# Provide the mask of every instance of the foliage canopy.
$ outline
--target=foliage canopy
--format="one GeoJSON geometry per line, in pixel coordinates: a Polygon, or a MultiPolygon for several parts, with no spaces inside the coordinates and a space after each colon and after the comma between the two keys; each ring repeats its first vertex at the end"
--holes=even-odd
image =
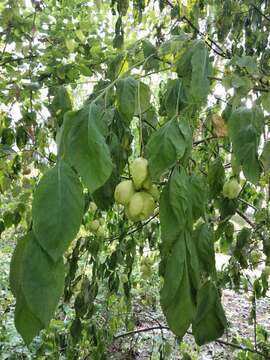
{"type": "MultiPolygon", "coordinates": [[[[13,226],[22,228],[25,235],[18,241],[11,263],[10,285],[16,300],[15,322],[17,329],[27,344],[53,319],[59,301],[74,302],[75,318],[71,328],[71,335],[77,343],[83,336],[83,325],[92,319],[99,290],[105,283],[108,294],[122,297],[131,307],[133,283],[132,271],[137,258],[145,258],[143,250],[150,249],[158,259],[161,282],[160,303],[170,329],[181,339],[190,327],[197,343],[201,345],[219,338],[228,325],[221,301],[221,290],[228,286],[239,289],[247,286],[243,270],[264,264],[262,275],[253,284],[253,298],[265,296],[268,289],[267,275],[270,264],[269,191],[270,147],[269,143],[270,83],[270,51],[269,40],[270,18],[269,2],[258,0],[199,1],[93,0],[86,2],[80,0],[44,1],[5,0],[0,3],[0,141],[0,188],[3,207],[0,213],[0,232],[13,226]],[[154,216],[143,222],[130,223],[123,208],[114,202],[115,187],[124,179],[130,179],[130,162],[139,157],[147,158],[150,178],[162,194],[154,216]],[[228,267],[220,272],[216,271],[215,250],[232,255],[228,267]],[[232,178],[242,187],[234,196],[225,196],[222,186],[232,178]],[[103,217],[105,221],[99,232],[91,231],[91,223],[103,217]],[[81,260],[90,271],[79,274],[78,264],[81,260]],[[147,239],[146,230],[153,234],[147,239]]],[[[90,336],[96,337],[96,325],[90,336]]]]}

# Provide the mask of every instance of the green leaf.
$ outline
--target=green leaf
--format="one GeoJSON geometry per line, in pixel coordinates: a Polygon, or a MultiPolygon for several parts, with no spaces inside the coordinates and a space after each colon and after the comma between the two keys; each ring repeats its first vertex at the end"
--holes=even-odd
{"type": "Polygon", "coordinates": [[[198,219],[204,215],[205,209],[207,190],[207,186],[203,178],[202,177],[195,174],[190,175],[190,199],[192,203],[192,212],[194,221],[198,220],[198,219]]]}
{"type": "Polygon", "coordinates": [[[185,252],[182,251],[185,247],[185,242],[183,239],[179,239],[175,244],[172,249],[171,255],[168,259],[164,280],[164,285],[161,291],[161,305],[169,326],[174,333],[181,338],[184,336],[190,325],[194,317],[196,309],[194,297],[192,293],[188,268],[185,258],[185,252]]]}
{"type": "Polygon", "coordinates": [[[196,316],[193,322],[192,327],[192,331],[195,338],[196,343],[200,346],[207,343],[215,340],[222,336],[227,325],[227,320],[223,308],[221,304],[219,295],[217,290],[215,286],[211,281],[208,281],[199,289],[197,301],[198,302],[196,316]]]}
{"type": "Polygon", "coordinates": [[[118,105],[119,111],[126,117],[128,121],[130,121],[134,115],[135,111],[136,101],[136,96],[138,85],[137,81],[135,80],[131,77],[126,77],[126,78],[118,80],[117,82],[116,93],[116,97],[118,105]]]}
{"type": "Polygon", "coordinates": [[[260,160],[262,162],[264,170],[267,174],[270,170],[270,141],[267,141],[264,146],[263,151],[261,155],[260,160]]]}
{"type": "Polygon", "coordinates": [[[225,177],[225,171],[222,163],[220,159],[221,158],[216,159],[210,163],[208,173],[208,180],[210,195],[212,198],[216,198],[220,193],[222,191],[225,177]]]}
{"type": "Polygon", "coordinates": [[[141,115],[147,111],[151,106],[150,100],[151,96],[151,92],[149,86],[146,84],[142,82],[138,82],[137,87],[136,95],[135,100],[135,110],[134,115],[141,115]]]}
{"type": "Polygon", "coordinates": [[[11,259],[10,267],[10,271],[9,278],[11,291],[15,297],[19,297],[21,290],[21,279],[22,261],[23,255],[27,242],[31,239],[31,235],[27,235],[19,239],[16,246],[11,259]]]}
{"type": "Polygon", "coordinates": [[[209,59],[209,53],[204,42],[200,41],[194,46],[193,53],[191,59],[192,70],[191,83],[191,94],[193,99],[197,102],[206,101],[209,90],[210,82],[208,77],[211,69],[209,59]]]}
{"type": "Polygon", "coordinates": [[[41,246],[49,255],[55,262],[61,257],[68,247],[70,243],[75,237],[81,224],[83,214],[84,204],[83,190],[78,178],[71,168],[61,159],[56,165],[45,174],[39,183],[34,194],[33,207],[33,229],[38,241],[41,246]]]}
{"type": "Polygon", "coordinates": [[[62,124],[60,129],[57,134],[56,140],[57,144],[57,151],[58,155],[60,158],[64,158],[67,151],[67,141],[69,132],[73,124],[76,117],[77,112],[73,111],[67,111],[64,115],[63,120],[63,124],[62,124]]]}
{"type": "Polygon", "coordinates": [[[237,235],[236,248],[241,249],[248,244],[251,234],[251,230],[245,227],[243,227],[239,233],[237,235]]]}
{"type": "Polygon", "coordinates": [[[264,93],[261,97],[261,102],[264,109],[269,113],[270,113],[270,93],[264,93]]]}
{"type": "Polygon", "coordinates": [[[156,48],[151,42],[147,40],[143,40],[142,45],[143,52],[146,63],[144,64],[144,68],[145,70],[149,70],[153,69],[158,70],[159,66],[159,60],[156,58],[158,57],[156,48]]]}
{"type": "Polygon", "coordinates": [[[72,109],[72,102],[69,94],[67,90],[64,86],[60,86],[57,90],[56,94],[53,100],[52,105],[53,110],[56,112],[60,109],[63,113],[67,111],[72,109]]]}
{"type": "Polygon", "coordinates": [[[254,57],[248,56],[242,56],[237,59],[236,64],[240,67],[245,67],[250,74],[254,75],[258,73],[258,69],[257,65],[256,60],[254,57]]]}
{"type": "Polygon", "coordinates": [[[161,248],[161,256],[162,260],[161,267],[161,273],[164,278],[164,284],[161,293],[161,305],[169,325],[172,330],[177,336],[182,337],[187,330],[195,314],[196,292],[198,281],[199,268],[196,250],[190,235],[192,227],[192,206],[190,198],[189,178],[183,168],[179,169],[175,168],[168,183],[161,194],[160,207],[161,235],[162,239],[161,248]]]}
{"type": "Polygon", "coordinates": [[[30,310],[36,318],[38,318],[45,327],[47,327],[54,314],[57,305],[64,288],[65,267],[62,258],[57,261],[56,263],[52,262],[48,255],[44,252],[37,242],[33,234],[27,243],[23,255],[21,281],[21,288],[27,304],[30,310]]]}
{"type": "Polygon", "coordinates": [[[166,111],[164,115],[166,115],[170,118],[180,113],[180,111],[184,109],[188,104],[190,100],[186,85],[182,79],[169,79],[167,83],[167,86],[166,91],[162,99],[162,104],[161,102],[162,107],[164,107],[166,111]]]}
{"type": "Polygon", "coordinates": [[[41,322],[30,310],[26,302],[24,295],[20,292],[17,296],[16,302],[15,313],[15,325],[17,330],[21,335],[26,345],[29,345],[35,336],[37,336],[44,326],[41,322]]]}
{"type": "Polygon", "coordinates": [[[214,234],[212,230],[208,226],[206,223],[201,223],[203,224],[198,225],[195,230],[193,234],[193,241],[196,247],[200,265],[201,269],[205,272],[210,275],[210,274],[214,275],[216,272],[215,261],[214,238],[214,234]]]}
{"type": "Polygon", "coordinates": [[[158,180],[162,174],[173,166],[177,161],[183,157],[187,148],[189,147],[191,139],[191,131],[188,123],[186,119],[184,118],[180,120],[175,116],[173,119],[169,121],[158,130],[153,133],[150,138],[147,144],[146,151],[147,157],[149,162],[149,166],[151,177],[158,180]]]}
{"type": "Polygon", "coordinates": [[[258,157],[258,149],[263,122],[264,118],[261,109],[257,107],[250,109],[244,107],[240,107],[233,112],[229,120],[228,126],[230,139],[231,139],[233,147],[233,152],[235,155],[236,159],[242,166],[245,178],[255,184],[257,183],[260,177],[261,167],[258,157]]]}
{"type": "Polygon", "coordinates": [[[94,103],[92,103],[81,110],[77,112],[77,118],[69,133],[67,144],[67,159],[75,168],[81,176],[83,181],[91,193],[92,193],[103,185],[107,181],[111,174],[113,167],[109,148],[105,141],[103,134],[103,125],[101,125],[105,113],[94,103]]]}

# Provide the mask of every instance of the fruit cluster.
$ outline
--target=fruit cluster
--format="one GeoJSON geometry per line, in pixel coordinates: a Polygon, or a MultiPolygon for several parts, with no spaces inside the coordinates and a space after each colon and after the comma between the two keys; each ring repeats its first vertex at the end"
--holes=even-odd
{"type": "Polygon", "coordinates": [[[125,206],[125,212],[128,219],[134,222],[139,221],[146,220],[153,214],[156,207],[156,202],[159,198],[159,191],[156,185],[152,184],[148,168],[148,161],[140,156],[139,158],[135,159],[130,166],[130,173],[133,180],[125,180],[119,183],[116,187],[114,195],[116,203],[120,204],[125,206]]]}

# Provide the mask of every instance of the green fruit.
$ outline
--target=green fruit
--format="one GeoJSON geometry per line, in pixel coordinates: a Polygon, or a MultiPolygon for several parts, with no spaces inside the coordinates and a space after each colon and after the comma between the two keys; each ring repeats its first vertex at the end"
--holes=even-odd
{"type": "Polygon", "coordinates": [[[123,205],[127,205],[134,194],[135,192],[133,184],[134,183],[130,180],[126,180],[121,182],[116,186],[114,195],[115,201],[119,204],[123,205]]]}
{"type": "Polygon", "coordinates": [[[224,197],[226,197],[230,199],[234,199],[237,198],[241,190],[241,186],[240,185],[236,179],[231,179],[227,181],[226,181],[223,187],[223,193],[224,197]]]}
{"type": "Polygon", "coordinates": [[[139,190],[142,186],[143,182],[147,179],[148,173],[148,161],[145,159],[141,157],[135,159],[130,166],[130,171],[134,184],[136,190],[139,190]]]}
{"type": "Polygon", "coordinates": [[[129,206],[128,206],[126,207],[125,208],[125,214],[128,219],[133,222],[136,222],[140,220],[138,219],[140,218],[131,216],[129,209],[129,206]]]}
{"type": "Polygon", "coordinates": [[[153,184],[148,192],[149,192],[150,196],[151,194],[152,196],[156,202],[157,201],[158,201],[160,197],[160,193],[158,187],[154,184],[153,184]]]}
{"type": "Polygon", "coordinates": [[[153,213],[155,208],[155,202],[153,198],[149,193],[145,192],[137,192],[131,197],[129,205],[126,211],[126,214],[129,219],[133,221],[145,220],[149,218],[153,213]]]}
{"type": "Polygon", "coordinates": [[[143,181],[142,188],[148,191],[150,190],[152,186],[152,182],[150,177],[149,174],[144,182],[143,181]]]}
{"type": "Polygon", "coordinates": [[[129,204],[127,213],[132,221],[132,219],[139,219],[140,215],[142,212],[144,205],[144,198],[141,192],[136,192],[131,198],[129,204]]]}
{"type": "Polygon", "coordinates": [[[97,206],[94,202],[90,202],[89,207],[89,211],[91,212],[95,212],[97,210],[97,206]]]}
{"type": "Polygon", "coordinates": [[[89,223],[89,227],[88,227],[91,232],[96,233],[100,226],[100,224],[98,220],[93,220],[93,221],[89,223]]]}
{"type": "Polygon", "coordinates": [[[155,202],[153,198],[149,193],[143,192],[142,191],[143,203],[143,208],[140,215],[140,220],[144,220],[148,219],[151,215],[153,215],[155,208],[155,202]]]}

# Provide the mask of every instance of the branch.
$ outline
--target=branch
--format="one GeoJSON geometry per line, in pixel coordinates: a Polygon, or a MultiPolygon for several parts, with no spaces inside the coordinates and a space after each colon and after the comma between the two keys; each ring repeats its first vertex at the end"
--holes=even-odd
{"type": "Polygon", "coordinates": [[[21,57],[13,58],[9,58],[0,63],[0,66],[3,66],[10,63],[15,62],[19,62],[30,59],[30,60],[37,57],[38,56],[32,55],[28,55],[30,56],[21,57]]]}
{"type": "Polygon", "coordinates": [[[216,136],[210,136],[212,137],[205,138],[201,140],[195,141],[194,140],[193,145],[195,145],[195,146],[205,142],[207,142],[214,139],[218,139],[218,137],[216,136]]]}
{"type": "MultiPolygon", "coordinates": [[[[269,359],[269,356],[257,350],[251,348],[236,344],[226,341],[218,339],[213,342],[215,342],[219,344],[229,346],[243,351],[247,351],[252,353],[257,354],[265,358],[265,359],[269,359]]],[[[136,334],[144,332],[147,332],[155,330],[169,330],[170,332],[170,328],[166,326],[155,326],[151,327],[138,329],[124,333],[114,336],[114,340],[116,340],[120,338],[136,334]]],[[[188,335],[194,335],[190,332],[187,332],[188,335]]]]}
{"type": "MultiPolygon", "coordinates": [[[[212,39],[208,37],[206,40],[206,35],[199,30],[191,21],[190,19],[189,19],[185,16],[184,15],[181,19],[187,22],[199,35],[203,37],[206,44],[218,55],[223,57],[224,58],[228,58],[227,54],[226,53],[221,47],[219,44],[218,44],[212,39]],[[214,49],[212,45],[215,45],[219,50],[214,49]]],[[[166,0],[167,4],[172,8],[174,8],[174,5],[168,0],[166,0]]]]}
{"type": "Polygon", "coordinates": [[[253,228],[257,227],[256,226],[246,215],[239,210],[236,210],[236,213],[241,217],[253,228]]]}
{"type": "Polygon", "coordinates": [[[270,17],[269,17],[262,12],[256,5],[252,4],[250,5],[263,17],[270,22],[270,17]]]}
{"type": "Polygon", "coordinates": [[[117,236],[110,238],[108,238],[105,240],[112,241],[116,240],[122,237],[128,236],[136,232],[141,229],[159,215],[159,212],[151,217],[146,221],[145,222],[140,224],[135,228],[127,232],[122,232],[122,233],[117,235],[117,236]]]}

